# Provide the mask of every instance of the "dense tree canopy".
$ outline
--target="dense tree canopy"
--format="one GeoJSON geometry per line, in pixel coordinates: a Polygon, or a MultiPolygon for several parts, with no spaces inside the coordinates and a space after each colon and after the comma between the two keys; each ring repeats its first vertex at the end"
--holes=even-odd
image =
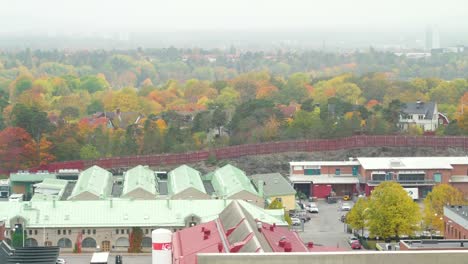
{"type": "MultiPolygon", "coordinates": [[[[396,124],[403,104],[418,100],[438,102],[438,107],[451,121],[449,125],[438,129],[437,135],[468,135],[468,90],[466,54],[443,54],[420,60],[375,51],[350,53],[346,55],[314,51],[240,52],[234,48],[227,50],[179,49],[172,47],[165,49],[144,49],[120,51],[64,51],[26,50],[0,53],[0,131],[10,134],[13,127],[22,128],[32,140],[28,146],[34,148],[34,155],[27,155],[27,164],[41,164],[55,159],[60,161],[73,159],[184,151],[236,144],[300,138],[330,138],[348,136],[358,133],[374,134],[403,133],[418,135],[422,133],[421,128],[413,127],[407,132],[399,131],[396,124]]],[[[4,165],[10,169],[16,166],[4,165]]]]}

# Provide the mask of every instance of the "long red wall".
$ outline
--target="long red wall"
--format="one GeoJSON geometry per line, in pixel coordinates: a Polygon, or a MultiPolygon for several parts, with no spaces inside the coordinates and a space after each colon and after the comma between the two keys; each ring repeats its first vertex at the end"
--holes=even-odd
{"type": "Polygon", "coordinates": [[[104,168],[111,168],[132,167],[138,165],[147,165],[152,166],[184,164],[207,160],[211,153],[215,155],[216,159],[222,159],[235,158],[245,156],[277,153],[286,152],[306,152],[329,151],[368,147],[419,147],[442,148],[460,148],[467,149],[468,145],[468,137],[445,137],[423,136],[354,136],[338,139],[325,139],[273,142],[225,147],[211,150],[206,150],[177,154],[165,154],[138,156],[106,158],[86,161],[78,161],[54,162],[39,169],[53,171],[60,169],[84,169],[93,165],[97,165],[104,168]]]}

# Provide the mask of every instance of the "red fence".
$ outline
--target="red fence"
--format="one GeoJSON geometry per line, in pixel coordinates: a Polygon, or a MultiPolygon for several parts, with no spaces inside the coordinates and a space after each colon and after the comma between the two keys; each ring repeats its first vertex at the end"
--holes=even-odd
{"type": "Polygon", "coordinates": [[[325,139],[273,142],[225,147],[216,149],[184,153],[121,157],[106,158],[87,161],[54,162],[45,167],[41,168],[53,171],[60,169],[84,169],[93,165],[97,165],[104,168],[113,168],[132,167],[140,164],[152,166],[184,164],[207,160],[211,153],[218,159],[222,159],[235,158],[245,156],[277,153],[286,152],[304,152],[327,151],[340,150],[365,147],[419,147],[442,148],[461,148],[466,149],[468,145],[468,137],[444,137],[422,136],[353,136],[339,139],[325,139]]]}

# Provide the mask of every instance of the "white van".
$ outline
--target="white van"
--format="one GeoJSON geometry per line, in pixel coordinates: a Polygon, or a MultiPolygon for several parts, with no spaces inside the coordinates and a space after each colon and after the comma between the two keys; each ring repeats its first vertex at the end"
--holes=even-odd
{"type": "Polygon", "coordinates": [[[24,194],[13,194],[9,197],[9,201],[13,201],[22,202],[23,200],[24,194]]]}
{"type": "Polygon", "coordinates": [[[108,262],[109,256],[109,252],[98,252],[94,253],[90,262],[90,264],[107,264],[108,262]]]}

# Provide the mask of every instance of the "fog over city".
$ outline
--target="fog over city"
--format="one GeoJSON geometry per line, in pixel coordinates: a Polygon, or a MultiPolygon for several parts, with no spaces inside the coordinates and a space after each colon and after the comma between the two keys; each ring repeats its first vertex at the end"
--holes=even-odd
{"type": "Polygon", "coordinates": [[[267,48],[278,44],[308,48],[360,48],[372,46],[379,48],[391,47],[410,48],[420,48],[424,46],[424,32],[428,26],[435,27],[440,33],[442,45],[456,45],[468,42],[468,2],[461,0],[436,1],[432,0],[389,0],[377,1],[367,0],[347,1],[343,0],[317,1],[298,0],[286,1],[251,1],[247,0],[231,1],[202,0],[196,1],[185,0],[161,1],[140,0],[134,1],[112,0],[94,1],[90,0],[76,1],[45,0],[41,1],[26,0],[14,1],[0,0],[0,47],[17,47],[12,43],[23,39],[23,47],[31,46],[39,48],[52,47],[81,47],[96,48],[108,46],[105,40],[112,40],[115,48],[127,48],[141,46],[163,47],[170,45],[185,47],[201,46],[208,47],[225,47],[233,44],[267,48]],[[69,46],[70,39],[74,39],[73,44],[69,46]]]}

